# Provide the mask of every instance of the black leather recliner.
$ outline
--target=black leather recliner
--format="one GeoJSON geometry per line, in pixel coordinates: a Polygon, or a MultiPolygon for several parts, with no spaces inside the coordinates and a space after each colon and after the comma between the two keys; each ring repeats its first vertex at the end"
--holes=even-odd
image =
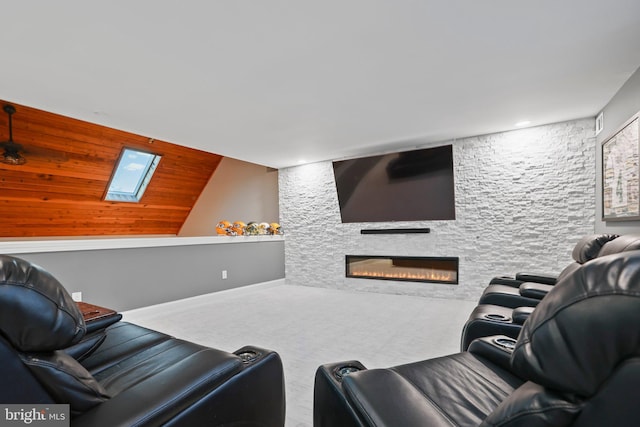
{"type": "Polygon", "coordinates": [[[640,250],[597,258],[588,262],[564,278],[553,288],[527,320],[517,342],[504,337],[488,337],[474,341],[467,352],[385,369],[367,369],[355,361],[324,365],[317,370],[314,400],[314,426],[515,426],[574,426],[578,427],[635,426],[640,415],[637,399],[637,390],[640,383],[640,250]]]}
{"type": "Polygon", "coordinates": [[[499,276],[492,278],[489,284],[504,285],[517,288],[525,282],[531,282],[546,285],[555,285],[559,279],[584,263],[598,256],[600,250],[604,244],[620,236],[617,234],[595,234],[585,236],[576,243],[572,252],[573,263],[568,266],[559,274],[555,274],[547,272],[518,272],[513,276],[499,276]]]}
{"type": "MultiPolygon", "coordinates": [[[[529,277],[529,281],[521,282],[517,280],[511,283],[491,284],[485,289],[479,300],[479,304],[489,304],[512,308],[525,307],[535,307],[555,284],[535,282],[537,276],[539,280],[542,275],[528,274],[521,273],[516,276],[520,278],[529,277]]],[[[620,252],[624,250],[640,249],[640,239],[638,235],[630,235],[622,236],[606,234],[597,234],[583,237],[575,246],[572,252],[573,262],[563,269],[557,277],[559,281],[586,262],[599,256],[620,252]]]]}
{"type": "MultiPolygon", "coordinates": [[[[526,305],[521,307],[511,308],[512,305],[516,305],[518,301],[518,290],[501,286],[490,286],[485,291],[486,298],[481,298],[481,302],[471,313],[463,328],[461,339],[461,350],[465,351],[475,338],[498,334],[502,334],[516,339],[522,328],[523,324],[536,307],[526,305]],[[506,300],[510,302],[506,306],[498,305],[506,300]],[[495,302],[492,304],[485,303],[487,300],[495,302]]],[[[600,256],[604,256],[627,251],[640,249],[640,235],[635,234],[621,236],[613,235],[597,235],[584,237],[575,247],[573,251],[574,262],[564,269],[558,277],[561,279],[579,267],[583,263],[600,256]]],[[[536,295],[530,294],[529,298],[535,298],[537,304],[547,293],[553,287],[531,283],[523,283],[522,288],[530,284],[532,289],[540,290],[536,295]],[[543,293],[540,288],[545,289],[543,293]]]]}
{"type": "Polygon", "coordinates": [[[0,379],[0,404],[70,404],[71,426],[197,426],[202,425],[283,426],[285,410],[283,369],[278,353],[255,347],[245,347],[232,354],[185,341],[126,322],[117,322],[105,328],[92,330],[88,335],[82,314],[62,285],[45,270],[24,260],[0,254],[0,379]]]}

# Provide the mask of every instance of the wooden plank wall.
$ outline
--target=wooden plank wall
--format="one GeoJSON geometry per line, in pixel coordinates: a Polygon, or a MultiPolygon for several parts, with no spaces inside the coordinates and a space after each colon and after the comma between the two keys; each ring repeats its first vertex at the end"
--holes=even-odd
{"type": "MultiPolygon", "coordinates": [[[[16,112],[13,116],[13,140],[24,147],[23,155],[28,161],[22,165],[11,165],[0,163],[0,237],[155,235],[177,234],[201,192],[221,161],[221,156],[70,118],[6,101],[0,100],[0,107],[8,103],[15,106],[16,112]],[[113,169],[123,147],[149,151],[163,156],[140,203],[110,202],[103,200],[113,169]]],[[[0,109],[0,141],[6,141],[9,137],[7,114],[0,109]]]]}

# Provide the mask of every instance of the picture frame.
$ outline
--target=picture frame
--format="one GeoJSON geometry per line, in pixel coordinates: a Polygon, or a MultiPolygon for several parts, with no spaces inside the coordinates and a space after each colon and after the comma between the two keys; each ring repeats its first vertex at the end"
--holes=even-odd
{"type": "Polygon", "coordinates": [[[640,111],[628,120],[607,139],[602,144],[602,221],[621,221],[640,220],[640,140],[640,111]]]}

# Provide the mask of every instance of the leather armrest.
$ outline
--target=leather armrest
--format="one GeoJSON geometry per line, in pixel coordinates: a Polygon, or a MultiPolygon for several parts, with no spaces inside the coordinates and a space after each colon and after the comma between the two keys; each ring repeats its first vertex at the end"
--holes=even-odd
{"type": "Polygon", "coordinates": [[[531,282],[524,282],[519,288],[519,292],[521,296],[529,298],[540,299],[544,298],[547,294],[554,287],[551,285],[547,285],[539,283],[531,282]]]}
{"type": "Polygon", "coordinates": [[[356,360],[347,361],[322,365],[317,369],[315,379],[314,387],[313,410],[313,425],[318,426],[334,426],[355,427],[362,426],[357,413],[345,395],[342,386],[343,379],[350,374],[344,375],[344,368],[348,368],[360,370],[366,370],[366,367],[356,360]]]}
{"type": "Polygon", "coordinates": [[[551,273],[537,272],[520,272],[516,274],[515,278],[524,282],[533,282],[550,285],[555,285],[557,281],[558,274],[551,273]]]}
{"type": "Polygon", "coordinates": [[[504,369],[511,370],[510,360],[513,349],[497,343],[507,340],[515,345],[516,340],[504,335],[493,335],[495,336],[484,337],[476,339],[469,345],[468,351],[473,354],[489,360],[504,369]]]}
{"type": "Polygon", "coordinates": [[[533,307],[518,307],[512,311],[512,316],[513,322],[522,325],[528,318],[533,312],[535,308],[533,307]]]}
{"type": "Polygon", "coordinates": [[[511,277],[503,276],[499,276],[501,277],[496,277],[492,278],[489,284],[491,285],[495,284],[500,285],[512,286],[511,287],[517,288],[524,282],[521,280],[516,280],[515,278],[511,277]]]}
{"type": "MultiPolygon", "coordinates": [[[[357,426],[450,426],[454,424],[446,412],[432,402],[419,387],[393,369],[373,369],[354,373],[346,377],[343,383],[343,387],[346,398],[361,416],[357,426]]],[[[323,424],[330,427],[343,424],[323,424]]]]}

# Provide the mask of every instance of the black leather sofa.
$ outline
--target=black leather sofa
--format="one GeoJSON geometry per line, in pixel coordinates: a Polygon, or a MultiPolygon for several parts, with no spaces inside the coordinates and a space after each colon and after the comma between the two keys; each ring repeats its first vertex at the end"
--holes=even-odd
{"type": "Polygon", "coordinates": [[[249,346],[232,353],[206,347],[122,321],[96,326],[88,333],[82,314],[62,285],[44,269],[17,258],[0,254],[0,379],[0,404],[70,404],[72,426],[266,426],[283,426],[285,411],[284,377],[280,356],[273,351],[249,346]]]}
{"type": "Polygon", "coordinates": [[[494,278],[480,297],[479,304],[492,304],[510,308],[525,307],[535,307],[557,282],[586,262],[599,256],[604,246],[609,245],[610,253],[620,252],[620,248],[624,247],[629,236],[627,236],[614,246],[612,242],[617,239],[619,235],[601,234],[584,236],[574,247],[572,254],[573,262],[563,269],[561,273],[555,277],[537,273],[517,273],[515,279],[501,278],[494,278]]]}
{"type": "Polygon", "coordinates": [[[466,352],[385,369],[367,369],[355,360],[319,366],[316,374],[314,396],[314,426],[548,426],[636,426],[640,415],[637,399],[637,390],[640,383],[640,250],[596,258],[584,264],[562,279],[539,304],[525,323],[517,341],[503,336],[482,338],[474,341],[466,352]]]}
{"type": "MultiPolygon", "coordinates": [[[[524,322],[533,311],[539,302],[545,297],[552,286],[537,283],[525,282],[518,289],[505,286],[490,285],[484,292],[479,304],[471,313],[463,328],[461,339],[461,351],[466,350],[474,339],[490,335],[501,334],[514,338],[518,337],[524,322]],[[516,306],[523,293],[523,289],[527,289],[531,292],[520,300],[523,306],[516,306]],[[529,304],[531,299],[535,300],[535,304],[529,304]],[[500,305],[506,302],[506,306],[500,305]]],[[[582,264],[592,259],[617,253],[640,249],[640,235],[636,234],[622,235],[598,235],[586,236],[577,243],[572,254],[574,261],[563,270],[558,277],[560,281],[582,264]]]]}
{"type": "Polygon", "coordinates": [[[504,285],[517,288],[525,282],[531,282],[546,285],[555,285],[557,281],[580,265],[598,256],[600,250],[604,244],[620,236],[617,234],[595,234],[585,236],[576,243],[572,252],[573,263],[566,267],[560,274],[556,274],[547,272],[518,272],[513,276],[498,276],[491,279],[490,285],[504,285]]]}

